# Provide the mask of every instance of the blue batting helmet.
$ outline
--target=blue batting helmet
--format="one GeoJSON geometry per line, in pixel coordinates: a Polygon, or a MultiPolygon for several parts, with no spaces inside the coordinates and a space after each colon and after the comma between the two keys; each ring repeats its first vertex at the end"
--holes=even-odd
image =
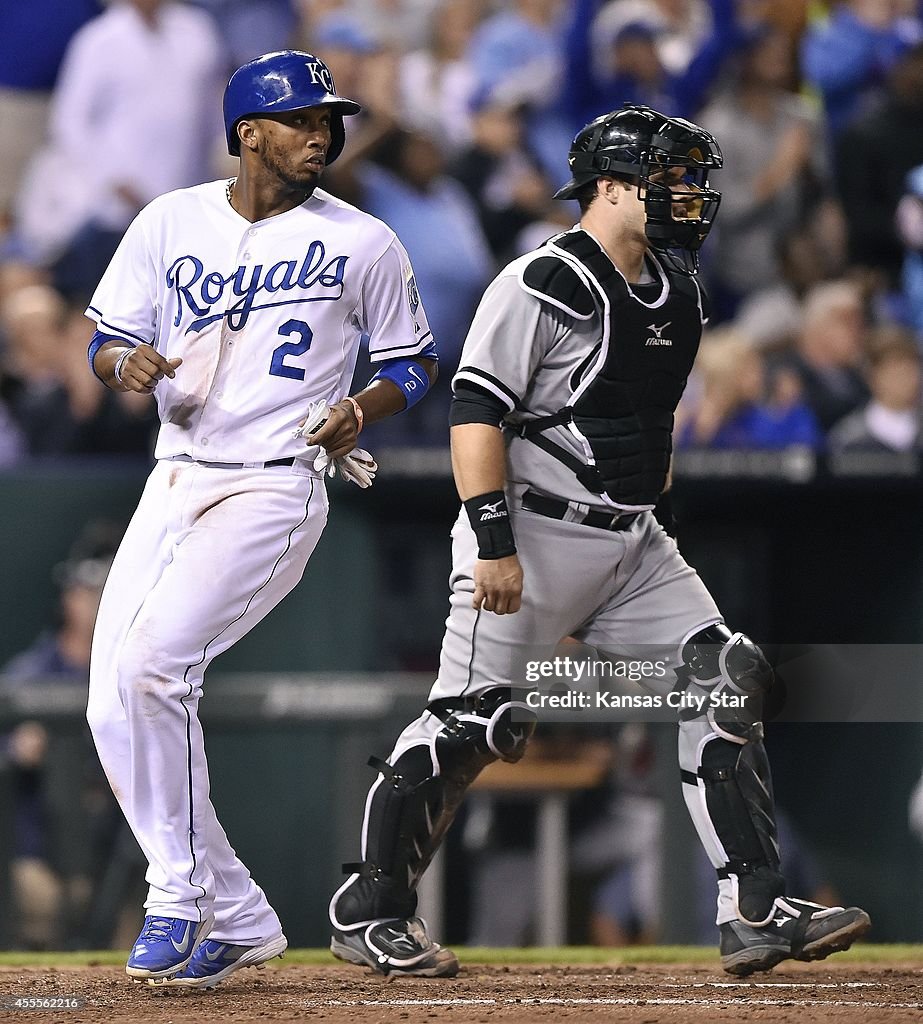
{"type": "Polygon", "coordinates": [[[337,95],[330,70],[321,59],[305,51],[283,50],[262,55],[246,63],[233,74],[224,92],[223,109],[229,154],[240,156],[240,145],[236,130],[238,122],[246,117],[267,115],[323,105],[331,106],[331,142],[325,159],[328,165],[339,156],[345,141],[343,115],[354,115],[362,109],[359,104],[337,95]]]}

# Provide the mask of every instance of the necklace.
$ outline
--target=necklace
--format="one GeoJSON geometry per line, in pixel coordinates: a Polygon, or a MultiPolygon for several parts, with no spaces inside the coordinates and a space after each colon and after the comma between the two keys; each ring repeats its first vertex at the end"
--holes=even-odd
{"type": "Polygon", "coordinates": [[[236,183],[237,178],[232,178],[227,181],[226,188],[226,195],[228,203],[233,207],[232,197],[233,195],[233,190],[236,183]]]}

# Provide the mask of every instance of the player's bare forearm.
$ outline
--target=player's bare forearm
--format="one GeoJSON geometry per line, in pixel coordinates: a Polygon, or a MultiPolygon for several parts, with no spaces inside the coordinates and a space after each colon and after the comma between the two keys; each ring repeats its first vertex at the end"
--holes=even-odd
{"type": "Polygon", "coordinates": [[[174,378],[176,369],[184,362],[181,358],[166,359],[151,346],[143,343],[133,347],[127,343],[115,340],[104,343],[95,354],[93,365],[97,374],[110,389],[118,391],[130,391],[150,395],[164,376],[174,378]]]}
{"type": "Polygon", "coordinates": [[[119,359],[132,347],[117,341],[109,341],[100,347],[96,353],[93,362],[94,370],[108,388],[118,391],[126,391],[129,389],[116,379],[114,371],[119,359]]]}
{"type": "MultiPolygon", "coordinates": [[[[456,424],[450,430],[453,470],[457,489],[462,501],[503,490],[506,480],[505,460],[506,456],[504,439],[499,428],[481,423],[456,424]]],[[[513,553],[499,558],[477,558],[474,570],[475,588],[472,603],[474,608],[501,614],[515,613],[520,609],[523,584],[523,571],[517,555],[513,553]]]]}
{"type": "MultiPolygon", "coordinates": [[[[306,444],[321,445],[333,459],[349,454],[356,446],[359,432],[364,426],[400,412],[406,407],[406,397],[391,380],[379,379],[351,397],[331,406],[325,424],[306,439],[306,444]],[[361,423],[354,407],[353,401],[359,405],[361,412],[361,423]]],[[[436,360],[422,358],[417,361],[426,371],[431,383],[435,382],[438,372],[436,360]]]]}
{"type": "Polygon", "coordinates": [[[463,502],[480,494],[503,490],[506,482],[506,446],[500,429],[484,423],[465,423],[452,426],[450,432],[453,474],[459,496],[463,502]]]}

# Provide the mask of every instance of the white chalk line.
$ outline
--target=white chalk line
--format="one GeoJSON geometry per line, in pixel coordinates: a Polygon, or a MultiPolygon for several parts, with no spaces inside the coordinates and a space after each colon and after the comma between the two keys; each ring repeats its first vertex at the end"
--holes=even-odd
{"type": "Polygon", "coordinates": [[[689,983],[667,983],[657,982],[658,987],[675,988],[743,988],[798,989],[802,988],[823,989],[881,987],[882,982],[847,982],[813,983],[753,982],[711,982],[689,983]]]}
{"type": "Polygon", "coordinates": [[[710,999],[682,998],[608,997],[582,998],[454,998],[362,1000],[309,1000],[301,1004],[307,1008],[357,1008],[390,1007],[395,1008],[493,1006],[647,1006],[754,1006],[882,1008],[893,1009],[923,1009],[922,1002],[895,1002],[864,1000],[757,999],[742,996],[737,998],[714,998],[710,999]]]}

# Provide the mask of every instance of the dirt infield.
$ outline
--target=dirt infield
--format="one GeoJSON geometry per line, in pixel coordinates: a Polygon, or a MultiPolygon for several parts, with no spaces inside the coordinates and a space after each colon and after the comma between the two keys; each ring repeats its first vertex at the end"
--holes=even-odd
{"type": "Polygon", "coordinates": [[[248,969],[229,979],[213,992],[158,990],[130,982],[119,967],[0,968],[0,995],[49,999],[76,996],[86,1001],[83,1009],[0,1011],[0,1019],[28,1021],[32,1024],[155,1022],[159,1024],[198,1024],[204,1022],[324,1021],[333,1024],[385,1024],[438,1021],[453,1024],[539,1024],[560,1020],[573,1024],[619,1021],[635,1024],[697,1024],[728,1021],[794,1022],[920,1022],[923,1018],[923,977],[919,965],[843,963],[783,966],[770,973],[739,982],[707,965],[540,966],[467,964],[457,979],[445,980],[397,978],[391,981],[358,968],[294,965],[279,963],[260,971],[248,969]]]}

